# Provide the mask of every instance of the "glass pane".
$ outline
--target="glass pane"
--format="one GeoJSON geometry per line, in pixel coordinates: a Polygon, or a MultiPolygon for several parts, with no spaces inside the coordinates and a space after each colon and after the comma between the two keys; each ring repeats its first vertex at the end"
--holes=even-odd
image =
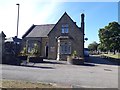
{"type": "Polygon", "coordinates": [[[62,24],[62,33],[68,33],[68,24],[64,24],[63,26],[62,24]]]}
{"type": "Polygon", "coordinates": [[[67,27],[65,33],[68,33],[68,29],[67,27]]]}
{"type": "Polygon", "coordinates": [[[65,33],[64,28],[62,28],[62,33],[65,33]]]}

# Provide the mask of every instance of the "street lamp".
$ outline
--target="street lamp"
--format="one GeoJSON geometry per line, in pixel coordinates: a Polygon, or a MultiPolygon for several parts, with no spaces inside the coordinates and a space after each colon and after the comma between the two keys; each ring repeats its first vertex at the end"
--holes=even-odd
{"type": "Polygon", "coordinates": [[[18,37],[18,33],[19,21],[19,10],[20,4],[16,4],[18,7],[18,11],[17,22],[17,32],[16,37],[18,37]]]}

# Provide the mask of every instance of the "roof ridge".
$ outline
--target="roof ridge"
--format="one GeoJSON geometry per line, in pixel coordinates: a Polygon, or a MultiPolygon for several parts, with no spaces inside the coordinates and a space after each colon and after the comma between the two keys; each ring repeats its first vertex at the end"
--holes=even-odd
{"type": "Polygon", "coordinates": [[[54,24],[41,24],[39,25],[34,25],[37,26],[43,26],[52,25],[56,25],[54,24]]]}

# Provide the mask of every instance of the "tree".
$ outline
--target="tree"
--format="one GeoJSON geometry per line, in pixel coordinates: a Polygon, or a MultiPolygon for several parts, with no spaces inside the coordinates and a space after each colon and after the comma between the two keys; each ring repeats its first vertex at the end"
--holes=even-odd
{"type": "Polygon", "coordinates": [[[31,55],[35,56],[39,56],[40,52],[39,53],[39,48],[37,43],[34,43],[34,46],[31,52],[31,55]]]}
{"type": "Polygon", "coordinates": [[[103,50],[105,53],[106,49],[106,47],[105,49],[103,44],[102,46],[101,42],[99,45],[98,43],[98,48],[96,49],[102,52],[103,50]]]}
{"type": "Polygon", "coordinates": [[[108,50],[116,52],[115,51],[115,50],[120,51],[120,24],[117,22],[112,22],[110,23],[106,26],[103,28],[99,29],[99,35],[98,33],[100,41],[100,45],[101,45],[103,49],[108,51],[108,50]]]}
{"type": "Polygon", "coordinates": [[[92,51],[97,51],[98,43],[94,41],[94,42],[88,45],[88,49],[92,51]]]}

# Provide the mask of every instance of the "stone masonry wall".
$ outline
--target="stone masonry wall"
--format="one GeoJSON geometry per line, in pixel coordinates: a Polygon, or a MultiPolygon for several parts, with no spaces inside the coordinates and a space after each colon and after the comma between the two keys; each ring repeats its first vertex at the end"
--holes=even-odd
{"type": "Polygon", "coordinates": [[[64,15],[59,21],[51,32],[50,31],[49,38],[49,53],[48,57],[54,59],[58,58],[57,57],[57,39],[60,35],[61,37],[61,26],[64,24],[68,24],[69,26],[69,31],[68,36],[71,36],[72,37],[71,46],[72,44],[71,50],[72,48],[72,54],[74,50],[76,50],[78,55],[79,56],[83,57],[83,49],[84,51],[83,46],[83,34],[80,28],[78,27],[77,27],[76,23],[75,23],[66,15],[64,15]]]}

